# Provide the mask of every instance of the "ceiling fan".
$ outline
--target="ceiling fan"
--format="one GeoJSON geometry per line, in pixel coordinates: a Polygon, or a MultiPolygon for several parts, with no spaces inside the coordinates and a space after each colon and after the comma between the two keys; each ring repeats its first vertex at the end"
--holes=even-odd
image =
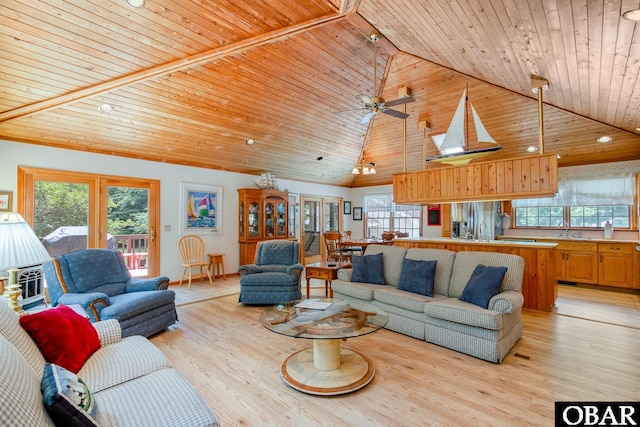
{"type": "MultiPolygon", "coordinates": [[[[357,110],[369,110],[360,122],[364,125],[368,124],[375,114],[380,113],[386,114],[397,118],[404,119],[410,115],[399,111],[390,109],[389,107],[415,102],[415,98],[409,94],[406,96],[390,101],[385,101],[377,92],[377,43],[381,35],[375,32],[370,35],[370,39],[374,45],[374,55],[373,62],[374,66],[373,81],[373,96],[362,94],[358,95],[358,99],[365,105],[357,110]]],[[[349,112],[354,110],[345,110],[349,112]]]]}

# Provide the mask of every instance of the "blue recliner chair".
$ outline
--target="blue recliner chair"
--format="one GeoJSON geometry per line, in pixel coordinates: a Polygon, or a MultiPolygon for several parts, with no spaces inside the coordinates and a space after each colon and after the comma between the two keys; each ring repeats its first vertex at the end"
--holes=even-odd
{"type": "Polygon", "coordinates": [[[165,276],[153,278],[132,278],[119,251],[108,249],[86,249],[54,257],[43,266],[52,306],[60,304],[67,305],[78,304],[86,310],[92,322],[109,319],[116,319],[120,323],[123,337],[134,335],[150,336],[175,323],[177,319],[174,291],[168,289],[169,278],[165,276]]]}
{"type": "Polygon", "coordinates": [[[239,302],[246,304],[280,304],[301,299],[301,291],[300,278],[304,267],[299,261],[299,245],[298,241],[280,240],[271,240],[257,243],[256,258],[255,264],[248,264],[239,267],[238,272],[240,276],[240,291],[239,302]]]}

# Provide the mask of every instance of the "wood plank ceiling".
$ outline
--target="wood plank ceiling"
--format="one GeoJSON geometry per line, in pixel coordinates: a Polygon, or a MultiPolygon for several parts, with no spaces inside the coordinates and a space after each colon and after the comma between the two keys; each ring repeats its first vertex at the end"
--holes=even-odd
{"type": "Polygon", "coordinates": [[[140,10],[129,7],[124,0],[15,0],[0,3],[0,139],[164,162],[254,174],[269,172],[280,178],[347,186],[389,184],[394,173],[438,166],[425,163],[423,158],[438,154],[419,122],[429,122],[432,134],[445,132],[464,87],[469,86],[469,95],[490,134],[505,148],[485,159],[526,156],[526,147],[539,145],[538,101],[530,88],[531,74],[547,78],[550,87],[543,92],[545,152],[560,154],[559,166],[640,159],[640,25],[622,18],[622,12],[639,7],[638,1],[518,0],[395,0],[260,0],[148,0],[140,10]],[[400,88],[410,87],[417,101],[405,106],[410,118],[403,120],[377,113],[368,126],[359,124],[364,114],[358,94],[373,95],[374,51],[368,35],[374,30],[382,34],[376,60],[376,84],[386,100],[397,99],[400,88]],[[351,176],[351,169],[361,161],[374,162],[378,174],[351,176]],[[105,102],[116,108],[112,114],[101,113],[97,107],[105,102]],[[598,136],[610,135],[614,140],[606,145],[595,143],[598,136]]]}

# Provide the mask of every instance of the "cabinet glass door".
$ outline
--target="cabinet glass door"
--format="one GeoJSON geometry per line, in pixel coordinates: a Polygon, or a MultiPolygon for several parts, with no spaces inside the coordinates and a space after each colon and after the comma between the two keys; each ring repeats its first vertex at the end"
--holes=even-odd
{"type": "Polygon", "coordinates": [[[239,235],[241,238],[245,237],[245,205],[244,201],[240,203],[239,222],[239,235]]]}
{"type": "Polygon", "coordinates": [[[287,213],[287,204],[284,202],[278,202],[276,206],[277,206],[276,213],[276,229],[277,237],[287,237],[287,223],[286,219],[287,213]]]}
{"type": "Polygon", "coordinates": [[[260,238],[260,210],[259,203],[255,202],[251,202],[249,206],[248,225],[249,237],[254,238],[260,238]]]}
{"type": "Polygon", "coordinates": [[[265,202],[265,237],[274,237],[274,202],[265,202]]]}

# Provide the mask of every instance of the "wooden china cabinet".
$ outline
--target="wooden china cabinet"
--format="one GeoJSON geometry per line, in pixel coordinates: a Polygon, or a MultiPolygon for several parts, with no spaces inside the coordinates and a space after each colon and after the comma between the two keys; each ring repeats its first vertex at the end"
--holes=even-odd
{"type": "Polygon", "coordinates": [[[288,212],[288,193],[275,190],[246,188],[238,189],[239,197],[239,227],[238,231],[240,256],[240,265],[254,263],[257,243],[261,241],[276,239],[289,239],[288,212]]]}

